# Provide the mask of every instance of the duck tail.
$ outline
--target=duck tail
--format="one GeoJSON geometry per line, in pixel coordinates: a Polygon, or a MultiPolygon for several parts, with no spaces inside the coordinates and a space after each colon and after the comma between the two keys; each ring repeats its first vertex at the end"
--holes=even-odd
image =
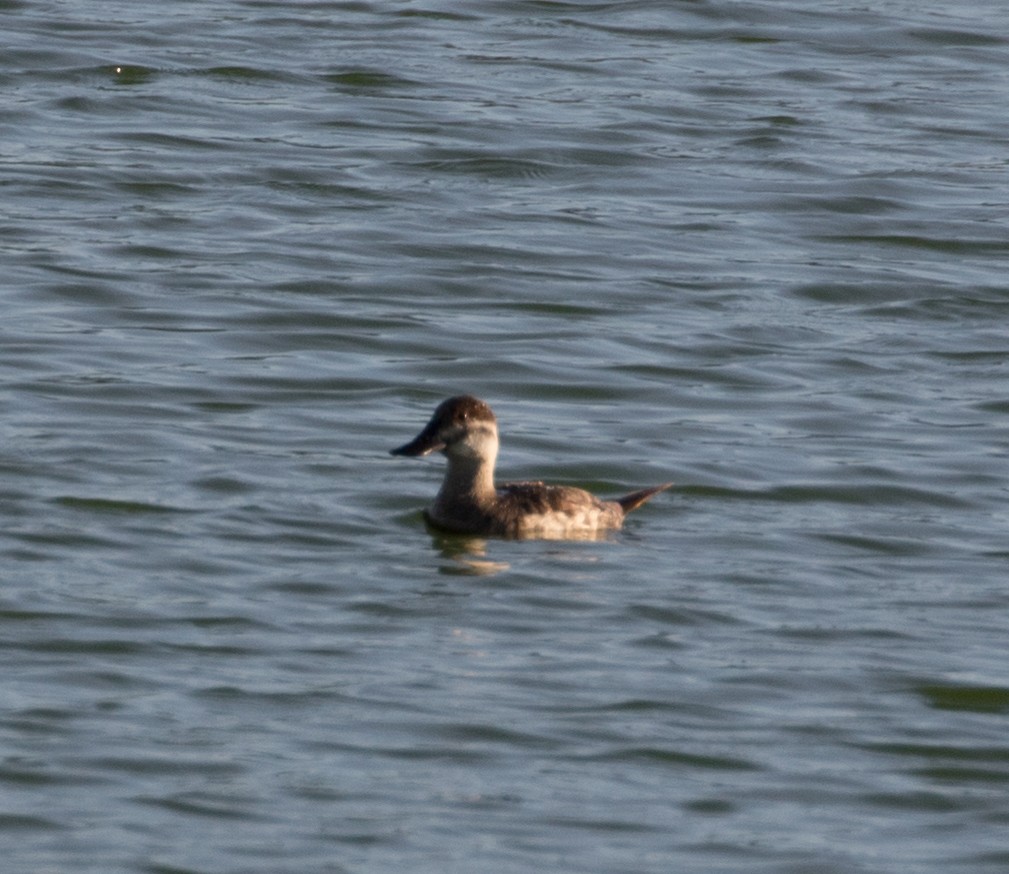
{"type": "Polygon", "coordinates": [[[655,495],[671,487],[674,484],[670,482],[661,485],[643,489],[636,491],[616,499],[616,503],[620,505],[625,515],[637,508],[649,500],[655,495]]]}

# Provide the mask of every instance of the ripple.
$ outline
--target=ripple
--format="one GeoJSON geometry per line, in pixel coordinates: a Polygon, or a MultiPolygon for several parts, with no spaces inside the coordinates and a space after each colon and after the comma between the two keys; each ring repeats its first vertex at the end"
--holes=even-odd
{"type": "Polygon", "coordinates": [[[907,35],[924,43],[940,45],[945,47],[956,46],[981,47],[1003,47],[1007,46],[1007,40],[999,35],[969,30],[962,30],[932,27],[927,28],[913,27],[906,31],[907,35]]]}
{"type": "Polygon", "coordinates": [[[257,798],[251,796],[240,798],[233,794],[202,792],[189,792],[164,797],[139,795],[133,799],[135,803],[156,807],[172,813],[192,817],[210,818],[216,820],[239,820],[249,822],[266,821],[266,817],[256,812],[259,802],[257,798]]]}
{"type": "Polygon", "coordinates": [[[445,156],[414,163],[410,166],[417,170],[487,179],[505,180],[510,179],[543,179],[560,172],[560,165],[534,160],[490,154],[453,156],[446,154],[445,156]]]}
{"type": "Polygon", "coordinates": [[[762,767],[744,758],[709,754],[695,754],[667,748],[650,746],[628,746],[613,749],[604,753],[589,754],[578,758],[585,761],[633,763],[642,762],[652,765],[674,768],[687,767],[703,770],[709,770],[733,772],[740,771],[760,771],[762,767]]]}
{"type": "Polygon", "coordinates": [[[69,496],[54,497],[53,502],[59,506],[66,508],[90,513],[135,515],[151,513],[186,513],[194,511],[183,508],[137,501],[93,497],[69,496]]]}
{"type": "Polygon", "coordinates": [[[925,683],[916,687],[915,691],[934,709],[977,713],[1000,714],[1009,712],[1009,687],[953,684],[943,683],[925,683]]]}
{"type": "Polygon", "coordinates": [[[871,245],[922,250],[949,255],[960,255],[1009,256],[1009,244],[1004,240],[995,238],[979,239],[943,238],[909,234],[878,234],[874,235],[820,235],[813,238],[823,242],[856,246],[871,245]]]}
{"type": "Polygon", "coordinates": [[[368,69],[347,69],[328,73],[323,76],[324,81],[348,91],[396,91],[421,87],[423,83],[400,77],[382,70],[368,69]]]}
{"type": "Polygon", "coordinates": [[[69,829],[70,826],[47,817],[32,815],[22,815],[10,813],[0,813],[0,828],[14,832],[21,831],[56,831],[69,829]]]}

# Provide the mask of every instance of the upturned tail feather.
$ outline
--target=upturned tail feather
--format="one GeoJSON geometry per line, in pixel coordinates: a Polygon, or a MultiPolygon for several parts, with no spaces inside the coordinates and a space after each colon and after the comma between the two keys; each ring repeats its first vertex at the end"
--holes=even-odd
{"type": "Polygon", "coordinates": [[[648,501],[655,495],[670,488],[674,484],[670,482],[658,486],[642,489],[616,499],[616,503],[620,505],[625,515],[629,513],[648,501]]]}

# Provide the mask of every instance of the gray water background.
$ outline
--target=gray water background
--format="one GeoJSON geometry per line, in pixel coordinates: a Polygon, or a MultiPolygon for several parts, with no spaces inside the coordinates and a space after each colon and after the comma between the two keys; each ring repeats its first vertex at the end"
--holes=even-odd
{"type": "Polygon", "coordinates": [[[1000,872],[1009,869],[1009,463],[1009,23],[1002,3],[692,2],[7,2],[0,4],[0,826],[4,872],[765,872],[1000,872]],[[442,464],[389,458],[444,397],[465,390],[489,400],[502,422],[502,476],[572,483],[608,495],[673,478],[678,487],[640,510],[610,543],[464,543],[428,534],[418,512],[436,491],[442,464]]]}

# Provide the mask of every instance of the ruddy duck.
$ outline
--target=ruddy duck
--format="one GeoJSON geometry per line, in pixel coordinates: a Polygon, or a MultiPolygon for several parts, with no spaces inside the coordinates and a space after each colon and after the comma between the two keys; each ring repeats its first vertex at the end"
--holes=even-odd
{"type": "Polygon", "coordinates": [[[532,482],[511,483],[495,487],[494,469],[499,446],[496,418],[489,405],[476,397],[464,395],[447,399],[438,406],[428,424],[414,440],[391,451],[393,455],[417,457],[440,451],[448,458],[448,468],[440,490],[432,506],[425,511],[425,517],[432,526],[454,533],[526,539],[593,539],[620,528],[626,515],[658,493],[670,487],[670,483],[636,491],[612,501],[602,501],[583,489],[532,482]]]}

